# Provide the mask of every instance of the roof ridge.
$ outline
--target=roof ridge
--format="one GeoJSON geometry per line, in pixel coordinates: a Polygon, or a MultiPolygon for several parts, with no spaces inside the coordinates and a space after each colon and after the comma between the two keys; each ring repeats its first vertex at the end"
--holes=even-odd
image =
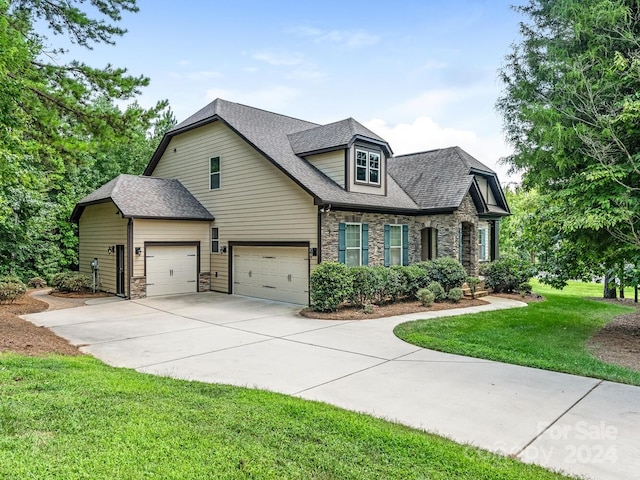
{"type": "Polygon", "coordinates": [[[460,148],[458,147],[444,147],[442,148],[437,148],[415,152],[399,155],[395,155],[391,158],[396,158],[417,155],[439,151],[448,150],[456,148],[460,148]]]}
{"type": "Polygon", "coordinates": [[[265,109],[244,104],[227,100],[221,98],[217,98],[211,103],[219,101],[226,103],[240,106],[246,108],[259,111],[286,118],[312,124],[316,126],[321,126],[323,125],[311,121],[292,116],[270,111],[265,109]]]}

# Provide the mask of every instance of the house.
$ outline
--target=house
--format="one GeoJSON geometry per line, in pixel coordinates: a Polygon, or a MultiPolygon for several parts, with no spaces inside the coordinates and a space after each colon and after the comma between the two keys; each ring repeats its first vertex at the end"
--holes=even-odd
{"type": "Polygon", "coordinates": [[[389,143],[350,117],[324,126],[228,101],[217,99],[169,131],[163,138],[142,176],[121,175],[78,202],[71,217],[79,226],[79,264],[82,272],[92,273],[92,262],[95,258],[101,289],[130,298],[211,290],[307,305],[310,273],[321,261],[339,261],[351,266],[408,264],[445,255],[459,259],[470,274],[477,274],[479,263],[497,257],[500,218],[510,213],[495,172],[458,147],[394,156],[389,143]]]}

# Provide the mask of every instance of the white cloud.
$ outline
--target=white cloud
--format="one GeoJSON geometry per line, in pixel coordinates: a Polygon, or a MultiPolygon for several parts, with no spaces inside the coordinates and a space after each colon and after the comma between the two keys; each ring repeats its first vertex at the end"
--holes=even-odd
{"type": "Polygon", "coordinates": [[[511,181],[517,181],[518,179],[507,174],[508,168],[498,163],[499,159],[509,154],[510,150],[500,136],[480,136],[476,131],[441,126],[429,117],[423,116],[414,119],[411,123],[399,123],[392,125],[380,119],[374,119],[364,122],[365,126],[388,141],[396,155],[425,151],[435,149],[458,146],[498,173],[499,178],[502,182],[511,181]]]}
{"type": "Polygon", "coordinates": [[[288,105],[300,95],[299,91],[289,87],[277,85],[269,88],[247,91],[228,89],[210,89],[206,91],[206,100],[211,101],[217,98],[222,98],[226,100],[231,101],[269,110],[277,110],[286,109],[288,105]]]}
{"type": "Polygon", "coordinates": [[[189,66],[191,63],[191,61],[184,59],[185,60],[180,60],[177,62],[176,62],[178,66],[184,67],[189,66]]]}
{"type": "Polygon", "coordinates": [[[286,52],[272,52],[262,51],[264,52],[259,52],[252,55],[253,59],[261,61],[274,66],[293,66],[301,64],[304,60],[301,54],[286,52]]]}
{"type": "Polygon", "coordinates": [[[337,44],[344,47],[351,48],[361,48],[375,45],[380,42],[380,37],[362,30],[322,30],[317,28],[301,26],[288,31],[301,36],[312,38],[315,42],[324,43],[328,42],[337,44]]]}

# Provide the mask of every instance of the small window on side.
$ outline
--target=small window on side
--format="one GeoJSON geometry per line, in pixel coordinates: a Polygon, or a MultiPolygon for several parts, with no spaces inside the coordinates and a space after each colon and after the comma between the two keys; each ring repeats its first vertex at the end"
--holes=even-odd
{"type": "Polygon", "coordinates": [[[215,157],[210,157],[210,190],[215,190],[220,188],[220,157],[219,156],[215,157]]]}
{"type": "Polygon", "coordinates": [[[211,246],[211,253],[219,253],[219,230],[216,226],[211,229],[211,239],[212,237],[211,246]]]}

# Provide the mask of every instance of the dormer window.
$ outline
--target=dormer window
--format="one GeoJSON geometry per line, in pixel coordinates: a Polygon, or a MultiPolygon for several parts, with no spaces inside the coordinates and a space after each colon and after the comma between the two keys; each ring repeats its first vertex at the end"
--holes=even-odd
{"type": "Polygon", "coordinates": [[[381,157],[380,152],[373,151],[356,148],[355,180],[358,183],[370,184],[378,186],[380,185],[380,167],[381,157]]]}

